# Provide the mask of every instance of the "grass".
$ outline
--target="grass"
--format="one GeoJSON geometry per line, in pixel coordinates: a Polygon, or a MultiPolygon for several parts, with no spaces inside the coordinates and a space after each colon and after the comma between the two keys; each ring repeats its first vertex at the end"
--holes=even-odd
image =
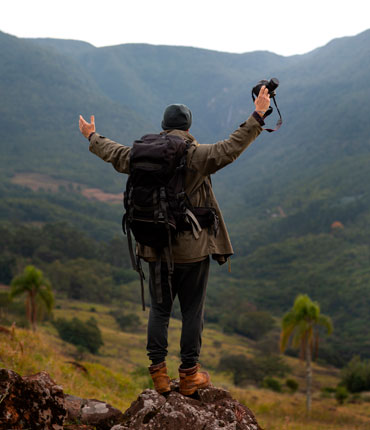
{"type": "MultiPolygon", "coordinates": [[[[104,343],[97,355],[86,353],[80,358],[76,347],[61,341],[51,323],[42,324],[36,333],[23,329],[15,329],[15,339],[0,331],[0,366],[13,370],[22,375],[33,374],[43,370],[47,371],[54,380],[63,387],[64,392],[86,398],[93,398],[105,401],[124,411],[144,388],[153,386],[147,370],[148,362],[145,351],[147,310],[144,314],[139,307],[132,307],[129,312],[137,312],[141,320],[140,326],[133,333],[120,331],[114,319],[109,313],[113,308],[103,305],[59,300],[54,311],[54,318],[63,317],[69,319],[75,316],[83,320],[95,317],[102,332],[104,343]],[[68,362],[77,360],[87,369],[87,373],[68,362]]],[[[293,371],[287,377],[296,379],[300,386],[300,391],[294,394],[288,392],[278,393],[254,387],[238,388],[233,385],[231,375],[217,371],[217,364],[223,353],[252,355],[254,342],[245,338],[222,333],[213,328],[204,329],[201,362],[210,374],[214,385],[230,390],[233,397],[249,407],[254,413],[261,427],[268,430],[370,430],[370,410],[369,403],[350,404],[338,405],[334,398],[321,398],[320,389],[325,386],[336,386],[339,381],[337,369],[314,365],[314,387],[312,413],[310,417],[306,417],[304,387],[304,365],[297,359],[290,357],[285,358],[293,371]]],[[[181,325],[180,321],[172,319],[169,329],[169,352],[167,360],[170,376],[176,379],[179,362],[179,342],[181,325]]]]}
{"type": "Polygon", "coordinates": [[[16,329],[14,340],[4,333],[0,333],[0,366],[14,371],[22,375],[28,375],[37,373],[43,370],[47,372],[55,382],[63,387],[64,392],[86,398],[93,398],[108,402],[122,410],[127,408],[140,391],[140,387],[134,381],[129,374],[120,373],[98,363],[84,361],[83,364],[88,373],[78,369],[67,361],[73,361],[73,357],[69,356],[72,351],[71,347],[64,348],[64,344],[50,335],[47,331],[40,329],[36,334],[24,329],[16,329]]]}
{"type": "Polygon", "coordinates": [[[305,396],[301,393],[290,394],[284,393],[275,393],[267,390],[261,389],[242,390],[237,388],[233,388],[230,393],[242,403],[248,406],[254,413],[261,427],[267,430],[370,430],[370,412],[369,403],[347,404],[341,406],[333,399],[321,398],[318,392],[314,394],[312,405],[312,412],[308,418],[305,407],[305,396]]]}

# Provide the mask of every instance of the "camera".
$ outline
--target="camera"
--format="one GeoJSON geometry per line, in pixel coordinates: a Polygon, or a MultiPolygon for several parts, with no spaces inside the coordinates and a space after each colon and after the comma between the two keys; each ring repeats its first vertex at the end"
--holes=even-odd
{"type": "Polygon", "coordinates": [[[252,95],[258,97],[261,87],[264,86],[268,89],[270,97],[274,97],[276,95],[275,91],[276,89],[279,85],[279,81],[277,78],[273,78],[269,80],[271,81],[263,80],[259,81],[255,87],[253,87],[252,91],[252,95]]]}
{"type": "MultiPolygon", "coordinates": [[[[282,123],[282,117],[275,98],[276,94],[275,91],[279,84],[279,80],[276,78],[271,78],[270,81],[264,80],[259,81],[256,86],[254,86],[251,92],[252,98],[254,102],[258,96],[262,86],[265,86],[268,90],[269,95],[272,99],[278,112],[279,116],[275,129],[265,128],[263,129],[269,132],[273,132],[277,130],[281,127],[282,123]]],[[[273,112],[273,108],[270,105],[266,112],[263,114],[263,120],[273,112]]]]}

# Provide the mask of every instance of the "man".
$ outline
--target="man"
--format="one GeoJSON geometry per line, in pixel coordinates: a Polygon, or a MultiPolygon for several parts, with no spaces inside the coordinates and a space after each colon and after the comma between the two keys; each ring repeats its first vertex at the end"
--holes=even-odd
{"type": "MultiPolygon", "coordinates": [[[[170,379],[167,374],[166,362],[168,326],[174,298],[178,295],[182,314],[181,353],[181,364],[179,368],[180,382],[180,394],[191,395],[198,389],[210,385],[210,378],[207,372],[200,372],[198,362],[200,353],[205,299],[209,268],[209,254],[221,265],[234,253],[225,224],[211,186],[210,175],[234,161],[262,131],[263,117],[270,104],[268,89],[263,86],[254,102],[256,109],[248,119],[226,140],[213,144],[199,145],[195,139],[189,132],[192,122],[191,110],[184,105],[170,105],[165,110],[162,123],[163,132],[179,136],[191,144],[187,154],[187,168],[185,178],[185,191],[194,207],[211,207],[215,209],[219,220],[218,232],[216,236],[207,228],[202,229],[197,237],[190,231],[183,232],[175,241],[173,248],[174,271],[172,278],[172,295],[169,289],[166,263],[161,265],[162,302],[157,304],[154,284],[156,263],[156,254],[154,249],[138,244],[139,256],[149,263],[149,285],[151,304],[148,327],[147,351],[152,364],[149,369],[156,390],[160,393],[170,392],[170,379]]],[[[90,141],[90,150],[105,161],[110,162],[118,172],[128,174],[131,147],[118,144],[96,133],[94,116],[91,116],[91,123],[86,122],[81,115],[79,125],[82,134],[90,141]]]]}

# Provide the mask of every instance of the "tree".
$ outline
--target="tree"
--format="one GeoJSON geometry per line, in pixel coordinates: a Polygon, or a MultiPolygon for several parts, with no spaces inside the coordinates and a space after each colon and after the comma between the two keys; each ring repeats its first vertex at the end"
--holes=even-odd
{"type": "Polygon", "coordinates": [[[54,305],[54,296],[52,292],[50,283],[44,278],[42,271],[30,265],[25,268],[23,273],[13,278],[11,284],[10,297],[12,298],[26,293],[26,306],[27,318],[31,326],[33,331],[36,331],[36,327],[37,313],[41,306],[46,307],[47,311],[50,313],[54,305]]]}
{"type": "Polygon", "coordinates": [[[319,326],[324,327],[329,335],[333,329],[332,323],[330,318],[320,313],[320,307],[318,303],[314,302],[306,295],[298,295],[291,310],[285,314],[282,320],[282,329],[280,341],[281,352],[285,350],[291,336],[293,335],[292,346],[300,348],[301,355],[306,361],[306,405],[308,414],[311,409],[312,368],[312,354],[314,346],[317,352],[319,336],[319,326]]]}

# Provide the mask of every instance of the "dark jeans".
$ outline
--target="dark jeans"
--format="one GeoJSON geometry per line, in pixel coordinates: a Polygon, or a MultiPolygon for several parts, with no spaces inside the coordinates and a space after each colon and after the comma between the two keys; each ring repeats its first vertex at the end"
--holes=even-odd
{"type": "MultiPolygon", "coordinates": [[[[209,269],[209,256],[204,260],[199,262],[182,264],[183,263],[175,263],[174,268],[174,273],[172,279],[172,292],[173,300],[178,294],[182,316],[182,328],[180,345],[181,349],[181,358],[183,367],[189,367],[196,364],[199,358],[202,340],[201,335],[203,328],[204,307],[209,269]]],[[[163,302],[158,304],[156,300],[155,289],[155,263],[149,263],[149,270],[150,276],[149,283],[149,287],[151,299],[151,305],[148,324],[148,336],[147,349],[149,358],[155,365],[165,360],[167,353],[168,342],[167,341],[169,321],[172,309],[173,302],[171,300],[167,277],[167,266],[164,262],[161,267],[161,278],[163,302]]]]}

